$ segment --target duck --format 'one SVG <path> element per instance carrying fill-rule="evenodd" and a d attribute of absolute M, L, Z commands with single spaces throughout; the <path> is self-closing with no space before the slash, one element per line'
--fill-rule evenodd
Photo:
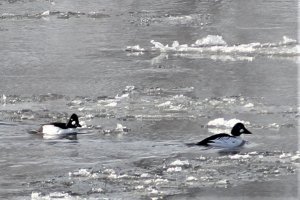
<path fill-rule="evenodd" d="M 231 131 L 231 136 L 230 134 L 222 133 L 216 134 L 206 138 L 199 142 L 194 145 L 196 145 L 208 147 L 225 148 L 234 148 L 243 146 L 246 142 L 246 141 L 241 138 L 241 135 L 244 134 L 253 134 L 248 130 L 246 129 L 243 123 L 236 123 L 233 127 Z"/>
<path fill-rule="evenodd" d="M 37 133 L 44 136 L 42 137 L 45 139 L 61 139 L 65 138 L 70 139 L 77 139 L 77 133 L 76 128 L 81 126 L 79 122 L 78 116 L 76 114 L 72 114 L 67 123 L 57 122 L 50 123 L 48 124 L 44 124 L 38 129 Z"/>

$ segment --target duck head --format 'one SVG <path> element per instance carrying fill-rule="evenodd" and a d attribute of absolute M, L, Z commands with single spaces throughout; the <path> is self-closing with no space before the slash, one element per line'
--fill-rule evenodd
<path fill-rule="evenodd" d="M 78 116 L 76 114 L 72 114 L 67 124 L 67 127 L 70 128 L 74 128 L 81 127 L 81 125 L 79 123 Z"/>
<path fill-rule="evenodd" d="M 231 134 L 234 136 L 240 136 L 242 134 L 252 134 L 250 131 L 245 128 L 244 124 L 240 123 L 236 123 L 238 124 L 235 124 L 231 131 Z"/>

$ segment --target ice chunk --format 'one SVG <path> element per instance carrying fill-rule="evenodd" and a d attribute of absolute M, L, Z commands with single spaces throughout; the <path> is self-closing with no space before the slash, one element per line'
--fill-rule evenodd
<path fill-rule="evenodd" d="M 192 46 L 198 46 L 196 47 L 203 46 L 224 46 L 228 44 L 224 41 L 222 36 L 216 35 L 209 35 L 205 37 L 196 41 Z"/>
<path fill-rule="evenodd" d="M 228 120 L 223 119 L 225 118 L 219 118 L 209 121 L 207 125 L 210 126 L 223 126 L 231 128 L 232 127 L 237 123 L 242 123 L 246 125 L 248 125 L 251 123 L 247 121 L 243 121 L 235 118 Z"/>
<path fill-rule="evenodd" d="M 180 160 L 177 160 L 173 161 L 171 164 L 170 162 L 170 166 L 180 166 L 189 165 L 189 161 L 188 160 L 182 161 Z"/>

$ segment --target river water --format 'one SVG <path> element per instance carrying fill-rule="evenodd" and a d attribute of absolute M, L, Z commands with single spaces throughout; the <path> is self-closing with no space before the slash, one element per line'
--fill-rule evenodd
<path fill-rule="evenodd" d="M 297 37 L 298 1 L 269 1 L 249 0 L 245 1 L 219 0 L 136 1 L 132 0 L 117 1 L 43 0 L 1 0 L 0 5 L 0 140 L 0 199 L 7 199 L 233 199 L 297 199 L 300 156 L 298 149 L 298 82 L 299 46 Z M 185 146 L 185 143 L 196 142 L 214 133 L 227 132 L 238 121 L 242 121 L 253 134 L 244 136 L 248 143 L 236 152 Z M 29 133 L 44 123 L 56 121 L 66 121 L 72 113 L 78 113 L 81 126 L 77 140 L 47 140 Z"/>

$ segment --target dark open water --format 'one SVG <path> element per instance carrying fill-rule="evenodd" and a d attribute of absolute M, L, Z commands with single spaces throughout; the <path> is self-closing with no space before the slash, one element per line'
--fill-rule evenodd
<path fill-rule="evenodd" d="M 298 179 L 300 156 L 298 149 L 298 72 L 299 57 L 297 1 L 261 1 L 257 0 L 243 1 L 218 0 L 214 1 L 129 1 L 89 1 L 1 0 L 0 5 L 0 92 L 2 96 L 0 108 L 0 198 L 7 199 L 221 199 L 297 199 Z M 197 141 L 216 132 L 228 131 L 237 120 L 242 120 L 254 134 L 244 137 L 250 142 L 238 152 L 220 152 L 216 150 L 204 150 L 198 147 L 188 148 L 184 143 Z M 46 140 L 27 133 L 31 130 L 37 129 L 42 122 L 65 121 L 74 112 L 78 114 L 83 127 L 77 141 L 61 140 Z"/>

